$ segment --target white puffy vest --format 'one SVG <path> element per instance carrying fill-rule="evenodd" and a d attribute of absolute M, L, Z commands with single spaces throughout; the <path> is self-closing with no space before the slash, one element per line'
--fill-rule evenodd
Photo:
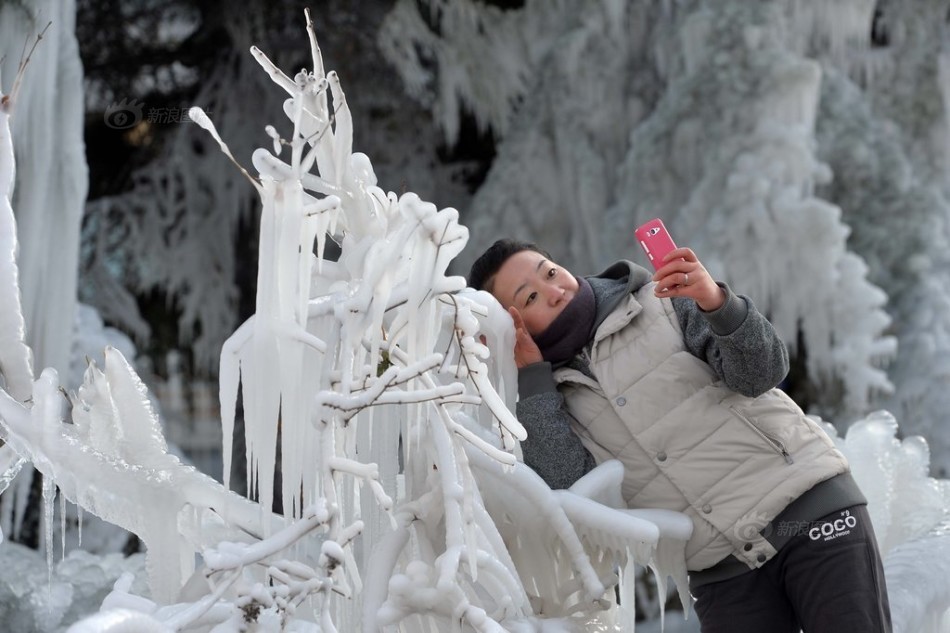
<path fill-rule="evenodd" d="M 695 524 L 686 552 L 688 570 L 705 570 L 732 553 L 752 567 L 760 567 L 776 553 L 774 547 L 757 532 L 790 503 L 817 483 L 849 470 L 848 463 L 824 431 L 783 392 L 775 388 L 756 398 L 741 396 L 724 385 L 707 364 L 687 351 L 671 301 L 656 299 L 651 282 L 615 309 L 598 328 L 590 348 L 590 367 L 597 380 L 569 367 L 554 372 L 574 422 L 574 429 L 598 463 L 616 457 L 626 468 L 622 492 L 629 507 L 674 509 L 688 514 Z"/>

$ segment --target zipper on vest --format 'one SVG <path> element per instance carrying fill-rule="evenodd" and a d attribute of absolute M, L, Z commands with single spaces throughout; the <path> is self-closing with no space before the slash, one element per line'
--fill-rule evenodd
<path fill-rule="evenodd" d="M 777 452 L 783 457 L 788 464 L 793 464 L 793 459 L 782 442 L 768 435 L 763 431 L 754 423 L 741 413 L 733 406 L 729 406 L 730 410 L 740 419 L 764 440 Z"/>

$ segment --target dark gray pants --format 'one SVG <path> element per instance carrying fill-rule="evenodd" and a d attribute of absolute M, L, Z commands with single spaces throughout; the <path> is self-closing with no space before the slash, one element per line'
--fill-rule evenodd
<path fill-rule="evenodd" d="M 882 565 L 866 506 L 861 505 L 827 515 L 821 519 L 800 526 L 795 535 L 774 558 L 760 568 L 726 580 L 697 587 L 693 590 L 702 633 L 809 633 L 891 633 L 891 620 Z"/>

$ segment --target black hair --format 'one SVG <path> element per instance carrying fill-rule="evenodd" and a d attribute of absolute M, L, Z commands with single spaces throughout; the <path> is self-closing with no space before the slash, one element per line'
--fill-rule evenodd
<path fill-rule="evenodd" d="M 549 254 L 533 243 L 529 242 L 505 238 L 498 240 L 481 255 L 476 260 L 472 265 L 468 277 L 468 285 L 474 289 L 491 291 L 491 286 L 495 275 L 504 263 L 513 255 L 522 251 L 533 251 L 539 253 L 545 257 L 551 259 Z"/>

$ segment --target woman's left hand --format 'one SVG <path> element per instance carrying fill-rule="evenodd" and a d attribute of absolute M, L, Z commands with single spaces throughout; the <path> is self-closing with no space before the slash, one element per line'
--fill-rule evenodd
<path fill-rule="evenodd" d="M 701 310 L 708 312 L 713 311 L 721 307 L 725 299 L 725 294 L 708 273 L 692 250 L 684 246 L 669 252 L 664 259 L 664 263 L 654 274 L 653 279 L 656 283 L 655 294 L 659 298 L 686 297 L 693 299 Z"/>

